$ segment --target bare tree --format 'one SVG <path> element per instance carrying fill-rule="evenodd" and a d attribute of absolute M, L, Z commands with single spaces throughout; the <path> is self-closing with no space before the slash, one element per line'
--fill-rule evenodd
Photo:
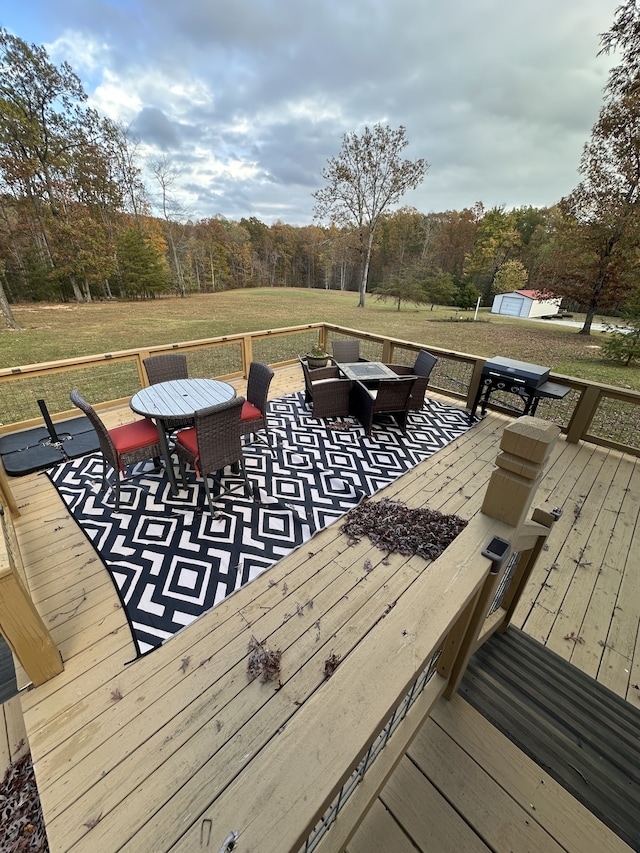
<path fill-rule="evenodd" d="M 396 130 L 376 123 L 372 130 L 366 127 L 360 137 L 354 132 L 343 137 L 342 150 L 338 156 L 329 160 L 321 174 L 328 185 L 312 194 L 316 201 L 314 212 L 317 220 L 328 218 L 337 225 L 356 229 L 361 263 L 359 294 L 359 306 L 364 307 L 375 232 L 381 216 L 409 190 L 421 183 L 428 168 L 426 161 L 422 159 L 411 161 L 401 158 L 401 153 L 408 143 L 403 125 Z"/>
<path fill-rule="evenodd" d="M 5 329 L 17 330 L 19 327 L 15 319 L 6 295 L 3 282 L 4 276 L 4 263 L 0 258 L 0 313 L 2 316 L 4 323 Z"/>
<path fill-rule="evenodd" d="M 171 251 L 172 258 L 178 289 L 179 295 L 185 297 L 186 290 L 183 266 L 179 256 L 175 230 L 180 218 L 186 216 L 184 209 L 169 193 L 177 177 L 177 171 L 165 156 L 158 161 L 152 164 L 152 172 L 161 190 L 161 205 L 162 213 L 167 225 L 167 237 Z M 178 225 L 183 233 L 185 228 Z"/>

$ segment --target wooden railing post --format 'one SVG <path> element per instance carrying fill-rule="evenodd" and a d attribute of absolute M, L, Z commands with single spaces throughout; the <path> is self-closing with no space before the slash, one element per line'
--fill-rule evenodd
<path fill-rule="evenodd" d="M 0 459 L 0 504 L 9 509 L 11 516 L 15 518 L 20 516 L 20 511 L 12 491 L 2 460 Z"/>
<path fill-rule="evenodd" d="M 590 386 L 585 388 L 574 410 L 567 429 L 567 440 L 571 443 L 577 443 L 588 430 L 598 407 L 601 397 L 601 391 L 599 387 L 595 386 Z"/>
<path fill-rule="evenodd" d="M 382 361 L 385 363 L 393 363 L 394 359 L 394 347 L 392 341 L 387 338 L 383 343 Z"/>
<path fill-rule="evenodd" d="M 497 628 L 500 633 L 504 633 L 510 624 L 513 614 L 536 563 L 541 553 L 553 525 L 561 515 L 561 510 L 556 508 L 553 512 L 549 513 L 537 507 L 533 512 L 532 521 L 540 526 L 541 533 L 536 537 L 534 546 L 520 553 L 516 568 L 503 597 L 500 605 L 501 619 Z"/>
<path fill-rule="evenodd" d="M 492 474 L 481 509 L 482 513 L 509 526 L 512 530 L 503 544 L 509 552 L 515 552 L 516 560 L 499 604 L 493 595 L 508 568 L 506 556 L 493 588 L 487 583 L 487 595 L 478 601 L 478 610 L 473 617 L 470 631 L 471 637 L 465 641 L 467 657 L 497 630 L 504 631 L 507 627 L 527 581 L 555 521 L 561 512 L 557 509 L 550 513 L 537 509 L 528 521 L 529 511 L 539 483 L 544 475 L 545 465 L 561 430 L 557 425 L 529 416 L 520 418 L 505 428 L 496 460 L 496 468 Z M 463 667 L 459 662 L 455 680 L 460 680 Z"/>
<path fill-rule="evenodd" d="M 543 477 L 545 464 L 560 433 L 560 428 L 555 424 L 529 416 L 524 416 L 511 423 L 505 428 L 500 445 L 500 452 L 496 459 L 496 468 L 492 474 L 481 509 L 483 513 L 516 529 L 524 523 L 539 483 Z"/>
<path fill-rule="evenodd" d="M 0 506 L 3 534 L 0 538 L 0 631 L 34 685 L 38 686 L 63 671 L 63 665 L 60 653 L 43 621 L 33 603 L 20 575 L 21 561 L 17 541 L 11 520 Z"/>
<path fill-rule="evenodd" d="M 243 378 L 248 378 L 249 369 L 253 358 L 253 338 L 251 334 L 243 335 L 242 342 L 242 362 Z"/>
<path fill-rule="evenodd" d="M 475 363 L 467 392 L 467 397 L 466 404 L 467 408 L 472 409 L 477 393 L 481 381 L 482 371 L 486 362 L 486 359 L 477 359 Z"/>

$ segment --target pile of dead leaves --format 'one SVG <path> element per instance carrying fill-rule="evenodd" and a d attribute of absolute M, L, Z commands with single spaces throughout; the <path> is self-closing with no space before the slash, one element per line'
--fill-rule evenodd
<path fill-rule="evenodd" d="M 49 850 L 31 756 L 28 753 L 10 766 L 0 787 L 0 853 L 45 853 Z"/>
<path fill-rule="evenodd" d="M 418 554 L 426 559 L 435 560 L 467 525 L 467 521 L 454 515 L 445 515 L 437 511 L 428 509 L 411 509 L 400 502 L 384 499 L 380 501 L 366 501 L 348 512 L 340 530 L 356 541 L 366 535 L 377 548 L 389 552 L 398 552 L 404 555 Z"/>
<path fill-rule="evenodd" d="M 280 650 L 273 651 L 267 648 L 264 642 L 259 641 L 252 635 L 249 645 L 248 676 L 251 681 L 259 677 L 263 683 L 270 681 L 279 681 L 281 669 L 280 665 L 282 654 Z"/>

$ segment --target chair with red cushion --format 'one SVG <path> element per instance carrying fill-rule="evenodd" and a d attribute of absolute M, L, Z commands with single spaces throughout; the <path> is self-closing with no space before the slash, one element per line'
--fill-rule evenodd
<path fill-rule="evenodd" d="M 241 429 L 242 435 L 252 434 L 259 438 L 256 433 L 260 430 L 264 430 L 266 443 L 269 447 L 273 456 L 273 448 L 267 422 L 267 401 L 270 385 L 274 375 L 273 369 L 265 363 L 255 361 L 250 364 L 247 386 L 246 398 L 243 406 L 241 418 Z"/>
<path fill-rule="evenodd" d="M 75 388 L 69 396 L 73 404 L 83 411 L 96 431 L 103 457 L 102 481 L 101 488 L 105 489 L 108 484 L 106 467 L 111 466 L 115 473 L 115 508 L 119 510 L 121 474 L 126 480 L 126 468 L 130 465 L 153 458 L 157 471 L 160 467 L 161 447 L 157 427 L 150 419 L 146 418 L 108 430 L 98 414 Z"/>
<path fill-rule="evenodd" d="M 187 485 L 185 463 L 193 466 L 197 475 L 202 477 L 211 513 L 215 512 L 208 476 L 213 475 L 219 490 L 232 491 L 230 487 L 222 486 L 222 471 L 229 466 L 238 466 L 240 474 L 244 482 L 244 492 L 246 497 L 251 496 L 251 487 L 246 473 L 242 450 L 241 425 L 240 417 L 246 399 L 239 396 L 226 402 L 200 410 L 195 413 L 195 427 L 177 432 L 175 440 L 175 451 L 178 457 L 183 484 Z"/>

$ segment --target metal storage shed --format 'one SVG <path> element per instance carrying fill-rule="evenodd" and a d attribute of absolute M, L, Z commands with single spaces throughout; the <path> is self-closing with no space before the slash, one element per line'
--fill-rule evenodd
<path fill-rule="evenodd" d="M 529 290 L 520 290 L 495 295 L 493 302 L 491 313 L 524 318 L 533 318 L 558 314 L 562 298 L 537 299 L 536 295 L 539 291 Z"/>

